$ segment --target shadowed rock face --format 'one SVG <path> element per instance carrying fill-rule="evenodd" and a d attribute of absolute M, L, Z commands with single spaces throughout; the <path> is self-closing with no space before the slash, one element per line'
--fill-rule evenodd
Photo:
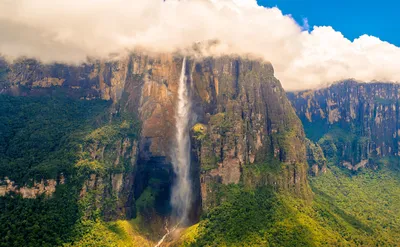
<path fill-rule="evenodd" d="M 192 218 L 196 218 L 200 211 L 199 204 L 206 210 L 218 204 L 216 186 L 241 183 L 252 188 L 265 185 L 271 185 L 278 189 L 288 190 L 305 197 L 310 195 L 306 178 L 307 173 L 305 139 L 301 123 L 290 104 L 280 83 L 275 77 L 272 64 L 232 57 L 195 59 L 188 57 L 185 74 L 188 79 L 192 110 L 191 124 L 192 128 L 192 169 L 195 198 Z M 60 64 L 44 65 L 34 60 L 24 59 L 11 64 L 0 63 L 0 92 L 18 95 L 55 95 L 61 91 L 72 97 L 85 99 L 100 98 L 113 101 L 115 106 L 112 111 L 123 111 L 137 114 L 141 122 L 141 136 L 139 141 L 135 185 L 135 197 L 139 197 L 149 181 L 149 172 L 144 172 L 148 163 L 156 169 L 164 169 L 169 175 L 167 180 L 173 179 L 170 163 L 175 125 L 174 117 L 178 86 L 183 57 L 171 54 L 148 56 L 140 53 L 136 53 L 115 61 L 92 61 L 80 66 L 69 66 Z M 113 187 L 124 190 L 129 188 L 119 177 L 113 180 Z M 264 167 L 263 172 L 255 172 Z"/>
<path fill-rule="evenodd" d="M 391 83 L 359 83 L 352 81 L 344 81 L 323 89 L 288 93 L 288 97 L 291 101 L 299 117 L 303 123 L 308 137 L 314 141 L 318 141 L 322 145 L 328 144 L 329 138 L 333 137 L 339 140 L 334 143 L 337 157 L 342 165 L 352 170 L 355 170 L 368 164 L 368 159 L 379 158 L 399 155 L 399 116 L 400 108 L 399 104 L 400 90 L 400 85 Z M 324 150 L 327 156 L 333 155 L 325 150 Z"/>

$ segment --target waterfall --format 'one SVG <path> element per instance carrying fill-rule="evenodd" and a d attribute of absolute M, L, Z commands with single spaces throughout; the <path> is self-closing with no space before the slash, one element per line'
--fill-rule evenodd
<path fill-rule="evenodd" d="M 179 224 L 183 224 L 187 221 L 191 200 L 191 195 L 192 191 L 190 179 L 190 148 L 189 125 L 191 102 L 190 104 L 186 75 L 185 77 L 186 65 L 186 56 L 183 61 L 178 90 L 178 98 L 175 113 L 176 126 L 175 143 L 172 158 L 172 163 L 176 178 L 172 190 L 171 203 Z"/>
<path fill-rule="evenodd" d="M 171 157 L 172 159 L 172 163 L 175 175 L 175 181 L 173 185 L 171 199 L 171 204 L 177 221 L 175 226 L 170 231 L 166 220 L 166 233 L 159 241 L 155 247 L 161 247 L 167 236 L 174 232 L 179 226 L 187 223 L 188 215 L 191 202 L 191 197 L 192 189 L 190 179 L 190 148 L 189 125 L 191 103 L 190 103 L 187 85 L 187 80 L 185 75 L 186 67 L 186 58 L 184 56 L 178 88 L 178 98 L 175 112 L 176 128 L 174 144 Z"/>

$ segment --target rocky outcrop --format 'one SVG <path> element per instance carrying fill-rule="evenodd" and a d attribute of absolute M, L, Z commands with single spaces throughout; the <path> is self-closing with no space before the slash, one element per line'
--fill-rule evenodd
<path fill-rule="evenodd" d="M 303 123 L 308 137 L 314 141 L 320 144 L 328 158 L 338 157 L 338 162 L 352 170 L 356 170 L 367 165 L 368 160 L 390 156 L 399 156 L 400 114 L 399 116 L 400 108 L 399 102 L 400 94 L 400 85 L 391 83 L 360 83 L 353 81 L 346 81 L 334 84 L 327 88 L 290 93 L 287 94 L 299 117 Z"/>
<path fill-rule="evenodd" d="M 320 145 L 311 141 L 308 139 L 306 139 L 307 157 L 307 161 L 310 167 L 310 171 L 311 175 L 316 176 L 320 175 L 325 173 L 327 169 L 327 161 L 325 157 L 322 149 Z"/>
<path fill-rule="evenodd" d="M 12 181 L 7 177 L 0 181 L 0 196 L 4 196 L 9 193 L 20 194 L 24 198 L 35 198 L 41 195 L 51 196 L 55 192 L 57 184 L 64 184 L 65 179 L 61 176 L 59 180 L 51 179 L 42 180 L 39 182 L 33 182 L 33 185 L 29 186 L 27 185 L 20 187 L 13 181 Z"/>

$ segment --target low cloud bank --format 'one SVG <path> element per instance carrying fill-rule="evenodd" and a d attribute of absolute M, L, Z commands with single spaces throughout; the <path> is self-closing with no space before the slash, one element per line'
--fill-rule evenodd
<path fill-rule="evenodd" d="M 216 44 L 207 49 L 208 55 L 234 54 L 259 56 L 273 64 L 277 76 L 286 90 L 295 90 L 312 88 L 335 81 L 350 78 L 366 81 L 378 80 L 383 81 L 400 81 L 400 48 L 369 35 L 364 35 L 353 41 L 348 40 L 339 32 L 330 27 L 313 27 L 311 31 L 306 30 L 307 21 L 301 26 L 290 17 L 283 15 L 279 9 L 259 6 L 255 0 L 114 0 L 1 0 L 0 5 L 0 54 L 12 59 L 22 56 L 34 57 L 45 62 L 54 62 L 77 63 L 85 61 L 87 56 L 106 57 L 112 53 L 119 53 L 141 47 L 156 52 L 170 52 L 191 47 L 194 43 L 218 40 Z"/>

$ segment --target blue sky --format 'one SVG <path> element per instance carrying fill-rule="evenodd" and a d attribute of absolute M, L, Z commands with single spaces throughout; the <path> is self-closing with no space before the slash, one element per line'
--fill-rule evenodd
<path fill-rule="evenodd" d="M 331 26 L 336 30 L 341 32 L 346 37 L 352 40 L 363 34 L 367 34 L 379 37 L 382 41 L 387 41 L 399 47 L 400 47 L 400 1 L 396 0 L 381 0 L 377 1 L 373 0 L 257 0 L 260 5 L 271 7 L 277 6 L 284 14 L 290 14 L 302 25 L 302 18 L 307 18 L 310 28 L 315 25 L 320 26 Z"/>

